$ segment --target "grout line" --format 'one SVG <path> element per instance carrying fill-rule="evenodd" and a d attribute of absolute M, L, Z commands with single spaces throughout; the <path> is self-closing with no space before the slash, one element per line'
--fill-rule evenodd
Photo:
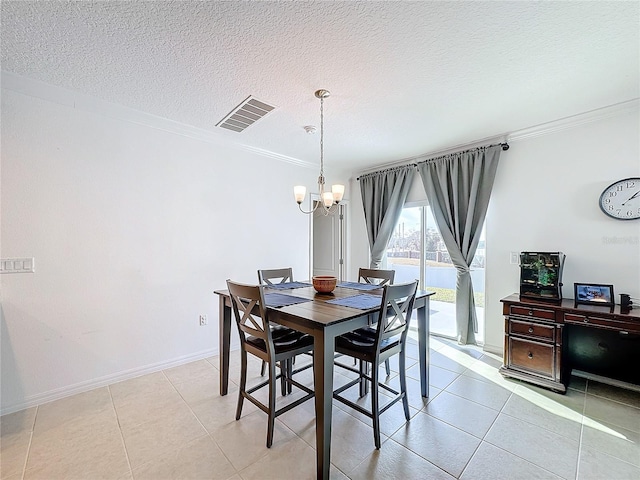
<path fill-rule="evenodd" d="M 21 480 L 24 480 L 28 463 L 29 456 L 30 456 L 33 439 L 35 428 L 36 423 L 39 411 L 39 406 L 36 406 L 36 410 L 33 423 L 31 427 L 30 436 L 28 444 L 22 471 L 21 476 Z"/>
<path fill-rule="evenodd" d="M 118 430 L 120 434 L 121 440 L 125 454 L 126 461 L 129 468 L 129 472 L 133 479 L 133 473 L 130 461 L 127 447 L 124 438 L 120 421 L 118 414 L 113 398 L 110 386 L 108 384 L 107 388 L 110 397 L 112 408 L 116 417 L 116 421 L 118 426 Z"/>
<path fill-rule="evenodd" d="M 206 434 L 210 436 L 208 431 L 204 425 L 200 420 L 186 400 L 170 379 L 166 374 L 163 369 L 161 372 L 172 387 L 189 410 L 206 433 Z"/>
<path fill-rule="evenodd" d="M 453 392 L 449 391 L 445 389 L 441 391 L 445 392 L 444 391 L 449 394 L 465 400 L 475 404 L 486 408 L 495 412 L 501 413 L 502 410 L 513 393 L 512 391 L 508 390 L 510 394 L 506 401 L 505 402 L 500 409 L 501 410 L 496 410 L 496 409 L 488 406 L 472 399 L 466 397 L 460 394 Z"/>
<path fill-rule="evenodd" d="M 584 423 L 586 408 L 586 404 L 588 385 L 589 380 L 585 378 L 585 387 L 583 400 L 582 417 L 580 433 L 578 449 L 578 452 L 576 460 L 576 473 L 575 478 L 576 480 L 579 478 L 580 470 L 580 459 L 582 452 L 583 445 Z"/>
<path fill-rule="evenodd" d="M 492 447 L 502 451 L 519 459 L 529 464 L 550 474 L 559 479 L 563 478 L 559 474 L 552 471 L 545 467 L 535 463 L 514 453 L 492 443 L 483 440 L 483 442 Z"/>
<path fill-rule="evenodd" d="M 462 476 L 483 443 L 491 444 L 485 441 L 486 437 L 493 427 L 494 426 L 507 403 L 514 393 L 514 392 L 509 390 L 510 394 L 498 412 L 496 416 L 491 424 L 483 436 L 480 440 L 480 442 L 467 462 L 464 467 L 460 474 Z M 455 395 L 453 392 L 449 392 L 448 393 Z M 514 455 L 516 455 L 512 453 L 508 452 Z M 466 400 L 473 401 L 468 399 Z"/>
<path fill-rule="evenodd" d="M 502 407 L 498 415 L 485 435 L 482 440 L 480 446 L 483 442 L 506 453 L 520 459 L 557 477 L 560 476 L 543 466 L 537 464 L 527 459 L 520 456 L 515 453 L 505 449 L 486 440 L 485 439 L 489 432 L 493 427 L 497 421 L 500 415 L 504 415 L 517 420 L 522 420 L 503 412 L 504 409 L 511 398 L 516 395 L 515 391 L 511 391 L 511 393 L 509 397 Z M 536 426 L 538 425 L 532 424 L 530 424 Z"/>
<path fill-rule="evenodd" d="M 585 390 L 585 394 L 590 396 L 608 401 L 613 402 L 622 406 L 632 408 L 640 411 L 640 408 L 620 400 L 615 399 L 611 397 L 603 396 L 591 393 L 587 393 Z"/>
<path fill-rule="evenodd" d="M 483 442 L 482 438 L 472 454 L 467 461 L 464 466 L 460 473 L 457 477 L 458 478 L 462 477 L 465 471 L 478 451 Z"/>
<path fill-rule="evenodd" d="M 520 421 L 527 424 L 545 431 L 555 435 L 562 438 L 575 442 L 579 444 L 580 439 L 576 440 L 576 439 L 549 429 L 536 424 L 531 421 L 523 419 L 524 418 L 517 417 L 508 413 L 501 412 L 501 414 L 515 420 Z M 578 422 L 573 422 L 576 423 Z"/>
<path fill-rule="evenodd" d="M 206 434 L 219 450 L 232 467 L 238 476 L 240 476 L 240 472 L 231 460 L 227 455 L 224 450 L 212 436 L 208 429 L 204 425 L 200 419 L 183 396 L 170 379 L 166 374 L 164 370 L 160 371 L 165 377 L 169 383 L 180 397 L 186 406 L 206 433 Z M 194 441 L 202 437 L 198 437 L 191 441 Z"/>

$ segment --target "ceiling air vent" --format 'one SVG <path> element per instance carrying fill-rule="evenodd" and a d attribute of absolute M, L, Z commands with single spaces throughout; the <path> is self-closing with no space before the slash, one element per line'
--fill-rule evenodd
<path fill-rule="evenodd" d="M 241 132 L 254 123 L 259 120 L 275 108 L 275 107 L 258 100 L 251 96 L 249 97 L 222 119 L 216 126 L 228 129 L 237 132 Z"/>

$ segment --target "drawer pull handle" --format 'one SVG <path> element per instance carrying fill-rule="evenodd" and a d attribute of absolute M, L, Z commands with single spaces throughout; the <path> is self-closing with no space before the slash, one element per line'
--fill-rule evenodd
<path fill-rule="evenodd" d="M 533 353 L 529 352 L 528 354 L 528 358 L 531 359 L 533 358 Z"/>
<path fill-rule="evenodd" d="M 530 315 L 528 316 L 532 316 L 534 312 L 532 311 L 534 310 L 529 310 L 528 314 Z"/>
<path fill-rule="evenodd" d="M 534 331 L 533 327 L 529 327 L 528 331 L 529 333 L 533 333 Z"/>
<path fill-rule="evenodd" d="M 589 322 L 589 318 L 587 317 L 586 316 L 583 320 L 584 323 L 588 323 Z"/>

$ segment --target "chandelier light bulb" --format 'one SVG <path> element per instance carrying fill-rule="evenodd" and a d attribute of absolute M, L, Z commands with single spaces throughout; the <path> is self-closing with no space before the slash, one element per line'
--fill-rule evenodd
<path fill-rule="evenodd" d="M 339 203 L 342 199 L 344 194 L 345 188 L 345 186 L 340 184 L 336 184 L 331 187 L 332 191 L 332 195 L 335 202 L 335 203 Z"/>
<path fill-rule="evenodd" d="M 304 186 L 294 186 L 294 195 L 296 202 L 300 205 L 304 200 L 306 193 L 306 187 Z"/>

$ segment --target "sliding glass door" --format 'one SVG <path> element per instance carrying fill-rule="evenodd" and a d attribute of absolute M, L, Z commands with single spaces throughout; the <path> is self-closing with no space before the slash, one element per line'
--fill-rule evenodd
<path fill-rule="evenodd" d="M 427 205 L 415 205 L 404 208 L 386 252 L 386 268 L 396 270 L 395 283 L 420 280 L 420 288 L 437 292 L 431 297 L 430 308 L 430 330 L 432 334 L 455 338 L 457 333 L 455 314 L 456 272 L 430 210 Z M 479 329 L 477 337 L 480 344 L 484 339 L 484 297 L 485 245 L 484 230 L 471 267 Z"/>

